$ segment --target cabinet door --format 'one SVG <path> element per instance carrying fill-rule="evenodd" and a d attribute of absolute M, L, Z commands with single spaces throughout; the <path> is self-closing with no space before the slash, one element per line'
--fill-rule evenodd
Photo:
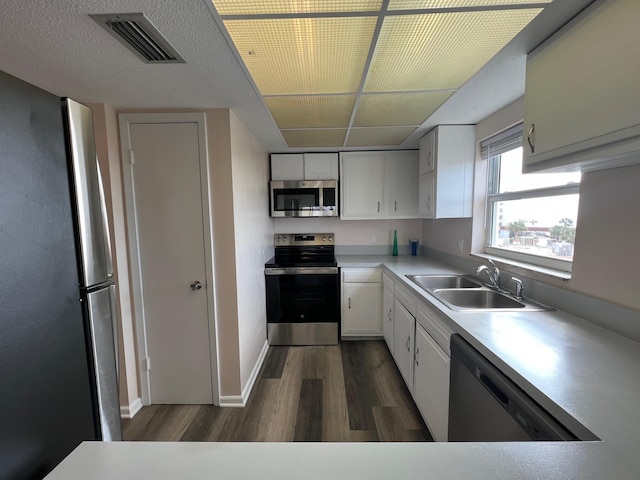
<path fill-rule="evenodd" d="M 304 180 L 304 159 L 303 154 L 271 154 L 271 180 Z"/>
<path fill-rule="evenodd" d="M 414 380 L 413 397 L 432 435 L 436 441 L 448 441 L 448 414 L 449 392 L 450 358 L 418 323 L 416 326 L 415 353 Z"/>
<path fill-rule="evenodd" d="M 640 97 L 638 93 L 638 80 L 640 76 L 640 29 L 637 22 L 640 17 L 640 3 L 636 0 L 596 2 L 541 45 L 528 56 L 526 73 L 524 139 L 524 172 L 563 166 L 569 171 L 571 165 L 600 161 L 597 168 L 612 168 L 624 155 L 630 155 L 629 162 L 638 162 L 638 140 L 640 133 Z M 528 145 L 527 135 L 534 124 L 530 138 L 533 148 Z"/>
<path fill-rule="evenodd" d="M 381 331 L 380 306 L 380 291 L 381 287 L 380 283 L 343 283 L 342 313 L 342 335 L 347 336 L 352 335 L 356 336 L 365 335 L 380 335 Z"/>
<path fill-rule="evenodd" d="M 435 172 L 420 175 L 419 184 L 419 215 L 424 218 L 435 218 Z"/>
<path fill-rule="evenodd" d="M 383 289 L 382 312 L 382 322 L 383 326 L 382 329 L 384 338 L 390 351 L 393 356 L 394 346 L 394 333 L 393 329 L 394 323 L 394 295 L 393 290 L 385 286 Z"/>
<path fill-rule="evenodd" d="M 394 152 L 392 153 L 387 153 L 386 164 L 386 175 L 388 180 L 389 194 L 388 211 L 390 217 L 403 217 L 416 218 L 418 215 L 418 152 Z"/>
<path fill-rule="evenodd" d="M 436 148 L 435 144 L 436 138 L 436 131 L 435 129 L 430 132 L 420 139 L 419 149 L 419 174 L 421 175 L 434 170 L 435 166 L 435 160 Z"/>
<path fill-rule="evenodd" d="M 404 379 L 410 392 L 413 388 L 413 348 L 415 325 L 415 319 L 397 299 L 394 302 L 394 356 L 396 364 Z"/>
<path fill-rule="evenodd" d="M 304 153 L 304 179 L 309 180 L 338 180 L 339 173 L 338 162 L 338 153 Z"/>
<path fill-rule="evenodd" d="M 384 173 L 385 157 L 384 153 L 358 152 L 350 152 L 341 154 L 341 180 L 340 184 L 341 198 L 341 218 L 348 219 L 373 219 L 385 216 L 384 189 Z"/>

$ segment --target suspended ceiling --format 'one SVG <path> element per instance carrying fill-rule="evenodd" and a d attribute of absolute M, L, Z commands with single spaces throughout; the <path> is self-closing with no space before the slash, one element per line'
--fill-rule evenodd
<path fill-rule="evenodd" d="M 267 0 L 259 1 L 213 0 L 214 5 L 240 57 L 288 145 L 292 147 L 345 147 L 398 146 L 502 48 L 542 11 L 551 0 Z"/>
<path fill-rule="evenodd" d="M 209 0 L 77 0 L 70 1 L 2 0 L 0 20 L 0 69 L 57 95 L 69 96 L 86 103 L 104 103 L 118 110 L 229 108 L 270 152 L 358 150 L 380 148 L 417 148 L 419 138 L 434 125 L 450 123 L 476 123 L 524 94 L 525 54 L 587 6 L 593 0 L 555 0 L 462 85 L 427 83 L 464 78 L 465 72 L 443 76 L 425 74 L 421 55 L 434 55 L 429 62 L 439 62 L 440 68 L 466 52 L 458 42 L 447 41 L 444 33 L 436 39 L 445 46 L 436 50 L 420 47 L 420 36 L 430 24 L 427 18 L 469 18 L 474 15 L 489 15 L 491 9 L 504 10 L 504 5 L 492 5 L 487 2 L 459 0 L 454 10 L 439 11 L 443 1 L 342 1 L 284 2 L 280 5 L 314 5 L 315 11 L 281 10 L 269 17 L 252 9 L 257 5 L 272 9 L 273 2 L 259 1 L 232 2 L 241 10 L 218 11 Z M 242 22 L 264 22 L 277 25 L 298 24 L 295 35 L 277 30 L 278 34 L 296 40 L 295 49 L 285 48 L 291 67 L 269 67 L 274 58 L 265 63 L 275 76 L 269 91 L 252 71 L 231 38 L 226 26 L 233 21 L 242 32 Z M 137 13 L 142 12 L 184 59 L 185 63 L 165 65 L 146 65 L 94 21 L 89 14 Z M 277 53 L 277 38 L 251 46 L 258 63 L 265 61 L 265 45 Z M 341 39 L 336 31 L 310 37 L 310 28 L 330 24 L 345 25 Z M 296 72 L 320 71 L 321 64 L 331 66 L 320 74 L 294 79 Z M 537 8 L 535 4 L 519 2 L 522 11 Z M 321 145 L 329 143 L 338 147 L 292 147 L 305 144 Z M 340 84 L 340 91 L 327 90 L 331 80 Z M 403 69 L 388 66 L 398 56 Z M 396 28 L 406 30 L 406 37 L 398 38 Z M 487 25 L 482 37 L 494 38 Z M 348 72 L 359 64 L 360 73 Z M 478 5 L 484 5 L 487 12 L 478 12 Z M 381 127 L 380 118 L 389 119 Z"/>

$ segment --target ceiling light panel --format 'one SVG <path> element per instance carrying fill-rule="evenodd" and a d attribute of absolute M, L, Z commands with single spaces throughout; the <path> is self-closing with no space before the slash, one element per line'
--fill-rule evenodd
<path fill-rule="evenodd" d="M 356 96 L 355 95 L 309 96 L 298 96 L 266 97 L 265 101 L 273 116 L 279 128 L 347 128 L 350 119 Z"/>
<path fill-rule="evenodd" d="M 257 15 L 290 14 L 324 13 L 333 12 L 350 12 L 379 11 L 383 0 L 270 0 L 257 1 L 251 0 L 215 0 L 213 2 L 216 9 L 221 16 L 230 15 Z"/>
<path fill-rule="evenodd" d="M 379 128 L 354 128 L 350 130 L 347 142 L 347 146 L 396 146 L 401 144 L 417 127 L 381 127 Z"/>
<path fill-rule="evenodd" d="M 250 20 L 231 20 L 224 23 L 238 51 L 262 95 L 337 93 L 352 93 L 358 90 L 376 22 L 376 17 L 351 17 L 347 18 L 318 18 Z"/>
<path fill-rule="evenodd" d="M 484 65 L 537 15 L 542 9 L 516 9 L 510 10 L 465 12 L 391 16 L 385 18 L 376 47 L 365 85 L 364 91 L 403 91 L 459 88 L 463 84 Z"/>
<path fill-rule="evenodd" d="M 289 147 L 343 147 L 346 129 L 319 129 L 317 130 L 281 130 L 282 135 L 284 136 L 285 140 Z"/>
<path fill-rule="evenodd" d="M 515 5 L 541 4 L 550 3 L 553 0 L 390 0 L 388 6 L 388 10 L 403 10 L 426 9 L 458 8 L 471 7 L 506 6 Z"/>
<path fill-rule="evenodd" d="M 372 126 L 386 126 L 419 125 L 449 98 L 455 91 L 445 91 L 385 94 L 363 94 L 360 99 L 353 125 L 357 127 Z"/>

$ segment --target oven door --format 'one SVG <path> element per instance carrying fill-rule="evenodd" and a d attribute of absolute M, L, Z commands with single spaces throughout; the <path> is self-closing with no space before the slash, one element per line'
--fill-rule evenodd
<path fill-rule="evenodd" d="M 273 345 L 318 345 L 337 344 L 339 319 L 339 279 L 337 267 L 311 267 L 307 268 L 265 268 L 267 320 L 269 343 Z"/>

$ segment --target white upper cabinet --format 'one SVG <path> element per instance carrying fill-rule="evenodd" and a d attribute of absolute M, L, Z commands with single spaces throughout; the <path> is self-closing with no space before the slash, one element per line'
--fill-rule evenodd
<path fill-rule="evenodd" d="M 349 219 L 418 218 L 418 151 L 388 151 L 386 152 L 344 152 L 340 154 L 341 219 Z"/>
<path fill-rule="evenodd" d="M 524 134 L 524 171 L 588 169 L 610 168 L 640 162 L 640 97 L 638 90 L 640 79 L 640 2 L 636 0 L 601 0 L 593 4 L 527 56 Z"/>
<path fill-rule="evenodd" d="M 435 143 L 436 129 L 432 130 L 420 139 L 419 150 L 419 175 L 433 171 L 435 166 L 434 160 L 435 150 Z"/>
<path fill-rule="evenodd" d="M 473 175 L 475 156 L 475 126 L 463 125 L 447 125 L 437 127 L 422 138 L 420 145 L 419 213 L 422 218 L 457 218 L 470 217 L 472 213 L 473 193 Z"/>
<path fill-rule="evenodd" d="M 348 219 L 376 219 L 381 218 L 385 215 L 384 210 L 385 205 L 384 190 L 384 162 L 385 158 L 384 153 L 374 152 L 346 152 L 341 154 L 340 196 L 341 208 L 341 218 Z"/>
<path fill-rule="evenodd" d="M 338 161 L 339 157 L 338 153 L 304 153 L 304 180 L 338 180 L 339 170 Z"/>
<path fill-rule="evenodd" d="M 304 180 L 304 154 L 271 154 L 271 180 Z"/>
<path fill-rule="evenodd" d="M 338 163 L 338 153 L 305 153 L 303 154 L 271 154 L 271 180 L 337 180 L 339 172 Z"/>
<path fill-rule="evenodd" d="M 386 174 L 389 195 L 388 210 L 389 217 L 398 218 L 414 218 L 418 217 L 418 184 L 417 177 L 419 157 L 417 151 L 401 151 L 397 152 L 387 152 L 385 162 Z"/>

